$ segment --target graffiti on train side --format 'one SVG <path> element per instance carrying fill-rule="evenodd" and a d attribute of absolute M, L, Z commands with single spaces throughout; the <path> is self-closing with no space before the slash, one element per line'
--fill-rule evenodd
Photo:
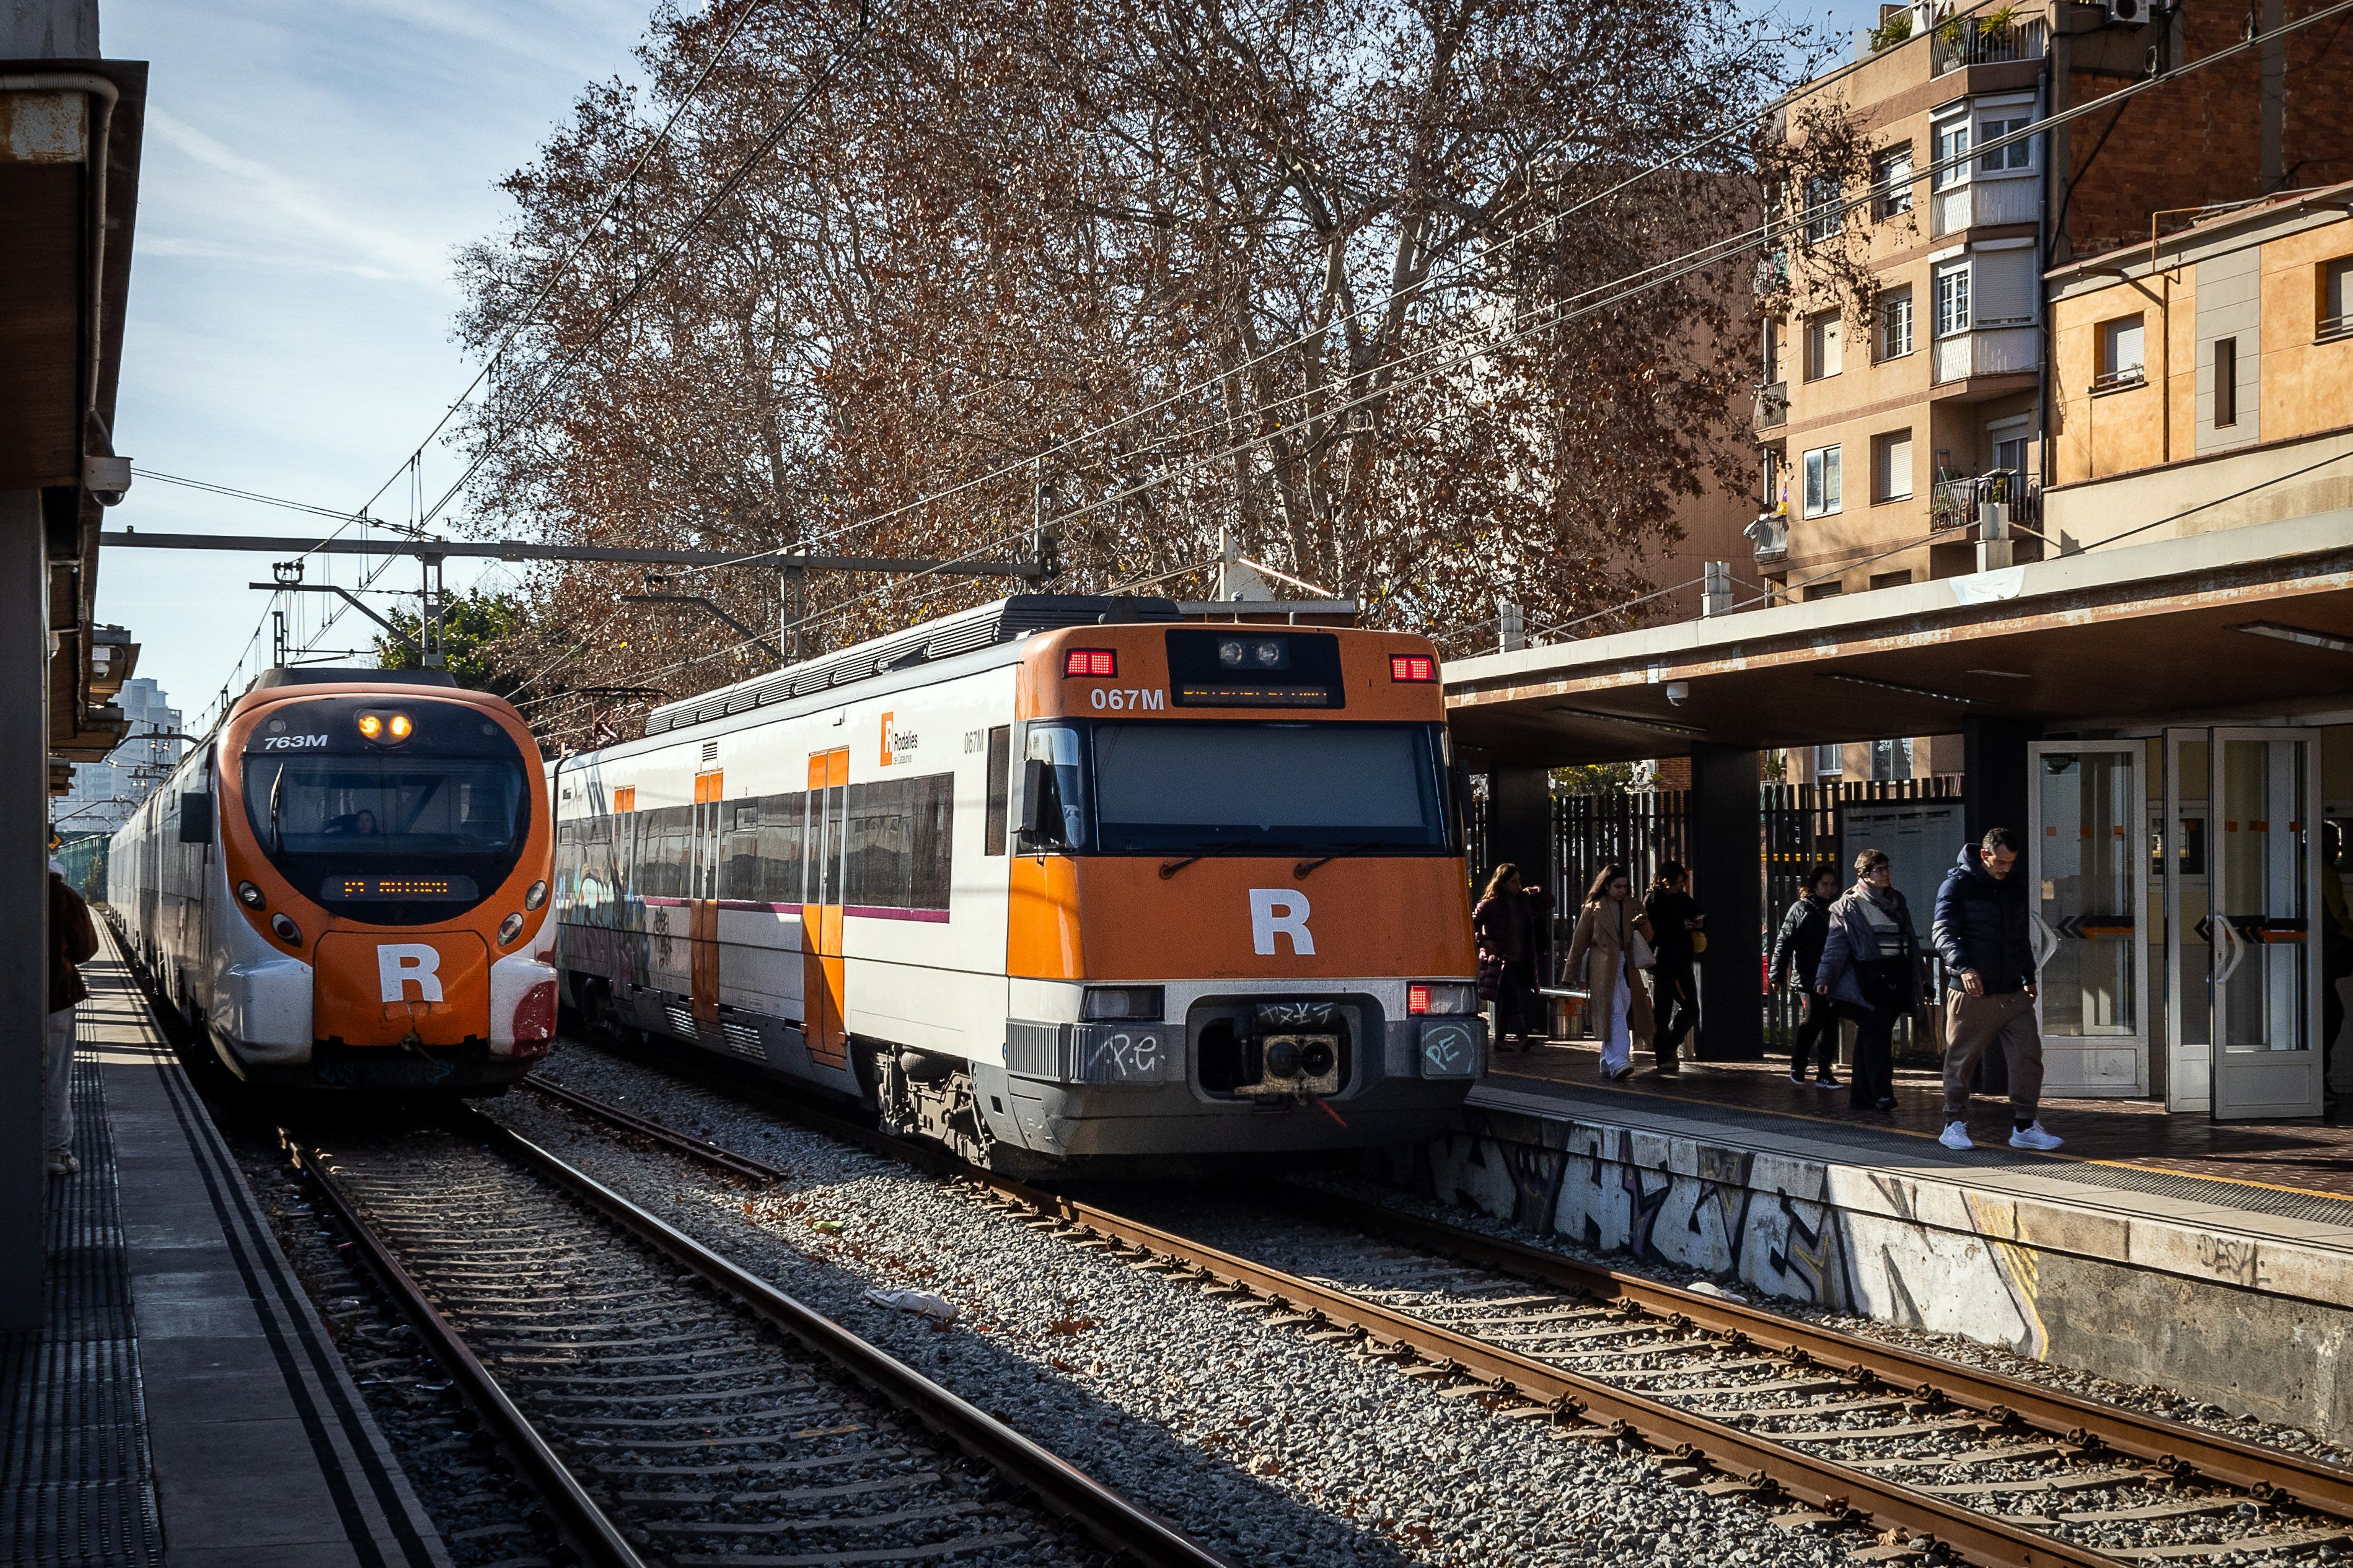
<path fill-rule="evenodd" d="M 1087 1044 L 1080 1075 L 1082 1081 L 1092 1083 L 1158 1081 L 1164 1077 L 1167 1055 L 1162 1037 L 1155 1033 L 1122 1031 L 1097 1035 Z"/>

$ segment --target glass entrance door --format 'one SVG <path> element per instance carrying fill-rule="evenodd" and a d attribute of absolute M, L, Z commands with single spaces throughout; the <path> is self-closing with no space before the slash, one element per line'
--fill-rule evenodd
<path fill-rule="evenodd" d="M 2038 1007 L 2044 1048 L 2046 1093 L 2072 1096 L 2134 1096 L 2148 1092 L 2147 959 L 2141 916 L 2147 906 L 2147 864 L 2138 841 L 2145 807 L 2144 748 L 2138 741 L 2035 743 L 2030 749 L 2034 782 L 2031 838 L 2031 908 L 2051 947 L 2042 966 Z"/>
<path fill-rule="evenodd" d="M 2218 729 L 2211 733 L 2208 831 L 2212 1069 L 2212 1113 L 2218 1120 L 2316 1116 L 2323 1110 L 2322 1054 L 2317 1047 L 2320 971 L 2315 912 L 2318 907 L 2317 748 L 2303 731 Z"/>
<path fill-rule="evenodd" d="M 2211 948 L 2210 943 L 2208 855 L 2211 743 L 2207 731 L 2169 731 L 2166 738 L 2164 798 L 2152 852 L 2163 887 L 2165 915 L 2164 962 L 2168 1047 L 2167 1104 L 2170 1111 L 2204 1112 L 2211 1108 Z"/>

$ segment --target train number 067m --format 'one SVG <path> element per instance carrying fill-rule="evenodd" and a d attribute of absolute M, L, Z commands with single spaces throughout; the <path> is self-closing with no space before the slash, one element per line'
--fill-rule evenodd
<path fill-rule="evenodd" d="M 1167 693 L 1163 689 L 1108 689 L 1097 688 L 1091 692 L 1092 706 L 1098 710 L 1164 710 Z"/>

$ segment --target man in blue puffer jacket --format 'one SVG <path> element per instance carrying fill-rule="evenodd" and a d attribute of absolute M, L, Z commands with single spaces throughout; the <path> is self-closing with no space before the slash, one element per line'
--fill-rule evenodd
<path fill-rule="evenodd" d="M 1935 902 L 1932 938 L 1947 973 L 1947 1044 L 1943 1066 L 1945 1147 L 1959 1150 L 1973 1148 L 1966 1121 L 1972 1073 L 1984 1052 L 1998 1042 L 2007 1058 L 2013 1125 L 2010 1145 L 2021 1149 L 2054 1151 L 2063 1142 L 2042 1129 L 2037 1107 L 2043 1076 L 2042 1051 L 2035 1011 L 2037 968 L 2031 935 L 2026 878 L 2020 867 L 2020 847 L 2010 828 L 1993 827 L 1978 845 L 1966 846 L 1940 889 Z"/>

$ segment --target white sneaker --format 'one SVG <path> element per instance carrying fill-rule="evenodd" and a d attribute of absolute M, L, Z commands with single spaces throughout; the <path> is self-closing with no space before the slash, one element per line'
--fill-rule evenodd
<path fill-rule="evenodd" d="M 2038 1121 L 2026 1128 L 2014 1130 L 2008 1142 L 2012 1148 L 2047 1152 L 2059 1149 L 2064 1141 L 2046 1131 Z"/>
<path fill-rule="evenodd" d="M 1975 1147 L 1965 1122 L 1957 1121 L 1947 1124 L 1939 1137 L 1939 1142 L 1946 1148 L 1957 1151 L 1968 1151 Z"/>

